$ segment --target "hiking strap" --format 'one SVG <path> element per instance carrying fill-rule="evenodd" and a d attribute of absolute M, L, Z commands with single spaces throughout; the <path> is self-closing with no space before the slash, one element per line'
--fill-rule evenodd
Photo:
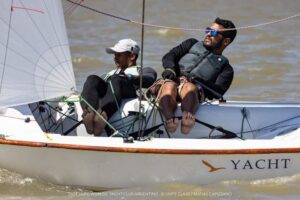
<path fill-rule="evenodd" d="M 224 135 L 222 138 L 231 139 L 229 138 L 234 138 L 238 137 L 239 138 L 234 132 L 227 130 L 219 126 L 215 126 L 205 122 L 201 121 L 197 119 L 195 119 L 195 123 L 196 122 L 205 126 L 213 130 L 217 130 L 225 134 Z M 163 125 L 164 125 L 164 122 L 163 122 L 159 124 L 143 131 L 143 135 L 146 136 L 147 136 L 151 133 L 158 129 Z M 135 132 L 128 134 L 136 139 L 137 139 L 138 135 L 138 131 Z M 182 117 L 178 117 L 179 120 L 183 118 Z"/>
<path fill-rule="evenodd" d="M 196 122 L 205 126 L 213 130 L 217 130 L 225 134 L 225 135 L 222 137 L 227 139 L 239 137 L 236 134 L 228 130 L 224 129 L 223 128 L 219 126 L 215 126 L 199 120 L 197 119 L 195 119 Z"/>
<path fill-rule="evenodd" d="M 61 135 L 66 136 L 80 125 L 83 121 L 84 120 L 82 120 L 78 122 L 74 125 L 68 130 L 67 131 L 62 133 Z"/>

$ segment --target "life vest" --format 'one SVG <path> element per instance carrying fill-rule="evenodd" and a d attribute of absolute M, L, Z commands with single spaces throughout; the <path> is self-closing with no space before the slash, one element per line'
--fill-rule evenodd
<path fill-rule="evenodd" d="M 135 76 L 139 76 L 141 68 L 140 66 L 130 66 L 132 67 L 127 67 L 124 71 L 124 73 L 128 75 L 129 74 Z M 120 69 L 114 69 L 107 73 L 100 76 L 105 80 L 109 79 L 107 78 L 115 74 L 118 74 L 120 71 Z"/>
<path fill-rule="evenodd" d="M 179 63 L 180 70 L 181 72 L 193 74 L 207 80 L 215 82 L 219 74 L 223 69 L 225 66 L 229 64 L 228 59 L 225 57 L 221 55 L 217 55 L 209 51 L 203 46 L 203 42 L 196 42 L 191 48 L 188 53 L 183 56 L 180 60 Z"/>

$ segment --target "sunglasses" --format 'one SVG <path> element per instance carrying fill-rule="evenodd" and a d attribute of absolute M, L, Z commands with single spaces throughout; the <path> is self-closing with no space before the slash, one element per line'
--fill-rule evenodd
<path fill-rule="evenodd" d="M 216 30 L 209 27 L 208 26 L 205 30 L 205 34 L 211 33 L 209 34 L 213 37 L 216 37 L 219 33 L 222 34 L 220 32 Z"/>

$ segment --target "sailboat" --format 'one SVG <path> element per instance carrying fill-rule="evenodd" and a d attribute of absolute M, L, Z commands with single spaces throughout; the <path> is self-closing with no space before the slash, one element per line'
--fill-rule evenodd
<path fill-rule="evenodd" d="M 57 0 L 16 0 L 12 1 L 3 1 L 0 8 L 0 124 L 0 167 L 31 177 L 38 178 L 56 184 L 98 189 L 121 188 L 175 182 L 195 184 L 204 184 L 227 180 L 239 180 L 260 179 L 294 175 L 300 171 L 300 103 L 235 102 L 227 101 L 218 101 L 204 102 L 196 115 L 197 123 L 189 135 L 183 135 L 179 131 L 170 135 L 164 128 L 163 119 L 152 100 L 127 99 L 123 102 L 119 111 L 109 120 L 114 130 L 111 137 L 89 137 L 80 121 L 82 111 L 79 104 L 80 99 L 76 92 L 75 80 L 65 25 L 61 1 Z M 180 106 L 176 114 L 181 117 Z"/>

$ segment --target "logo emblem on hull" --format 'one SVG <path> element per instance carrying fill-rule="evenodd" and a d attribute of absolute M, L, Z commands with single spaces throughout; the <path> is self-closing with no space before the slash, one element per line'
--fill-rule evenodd
<path fill-rule="evenodd" d="M 214 172 L 218 171 L 222 169 L 227 169 L 223 167 L 216 167 L 209 163 L 208 161 L 202 160 L 202 163 L 208 167 L 209 168 L 209 172 Z"/>

